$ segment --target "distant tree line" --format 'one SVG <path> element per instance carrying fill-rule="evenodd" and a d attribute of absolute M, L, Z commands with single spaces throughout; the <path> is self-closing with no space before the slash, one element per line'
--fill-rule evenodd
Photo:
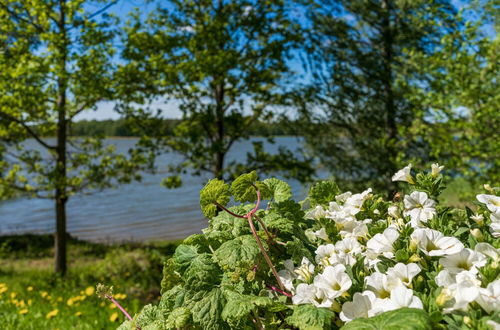
<path fill-rule="evenodd" d="M 74 122 L 71 126 L 69 131 L 71 136 L 90 137 L 96 137 L 100 136 L 109 137 L 138 137 L 137 133 L 134 129 L 133 125 L 129 120 L 123 119 L 117 119 L 115 120 L 110 119 L 106 120 L 82 120 Z M 269 137 L 276 136 L 288 136 L 295 135 L 299 132 L 296 127 L 298 123 L 287 120 L 278 120 L 271 122 L 264 122 L 260 121 L 253 124 L 248 133 L 253 136 Z M 162 131 L 164 135 L 170 136 L 174 135 L 175 128 L 183 121 L 179 119 L 163 119 L 162 122 L 163 127 Z"/>

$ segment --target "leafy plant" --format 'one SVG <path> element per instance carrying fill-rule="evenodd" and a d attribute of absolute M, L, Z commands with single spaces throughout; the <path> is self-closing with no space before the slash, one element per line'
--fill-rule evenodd
<path fill-rule="evenodd" d="M 300 204 L 291 199 L 290 188 L 285 182 L 275 179 L 259 180 L 256 172 L 240 175 L 230 186 L 218 179 L 210 180 L 200 193 L 200 205 L 209 222 L 208 228 L 185 239 L 165 265 L 161 302 L 157 305 L 148 305 L 130 321 L 123 323 L 121 329 L 139 328 L 144 329 L 280 329 L 284 328 L 313 329 L 438 329 L 463 327 L 484 328 L 499 323 L 500 255 L 500 205 L 499 189 L 486 186 L 488 193 L 477 195 L 478 204 L 475 211 L 438 206 L 435 200 L 445 187 L 440 165 L 434 164 L 430 173 L 413 174 L 410 165 L 393 175 L 393 181 L 406 181 L 408 194 L 389 202 L 367 190 L 361 193 L 341 192 L 332 181 L 320 182 L 311 189 L 308 199 L 310 207 L 304 211 Z"/>

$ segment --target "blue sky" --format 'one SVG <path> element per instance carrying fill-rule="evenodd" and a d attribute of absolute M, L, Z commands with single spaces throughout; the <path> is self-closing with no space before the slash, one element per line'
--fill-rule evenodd
<path fill-rule="evenodd" d="M 131 12 L 134 8 L 140 8 L 141 13 L 145 16 L 156 8 L 159 0 L 117 0 L 116 4 L 112 5 L 106 12 L 116 14 L 122 21 L 122 22 L 126 20 L 127 14 Z M 80 114 L 77 118 L 77 120 L 88 119 L 86 120 L 95 119 L 99 120 L 108 119 L 116 119 L 120 116 L 114 111 L 114 102 L 103 102 L 97 105 L 97 110 L 93 111 L 86 111 Z M 172 118 L 176 118 L 180 117 L 181 113 L 177 108 L 176 102 L 169 102 L 167 103 L 159 101 L 153 105 L 162 109 L 166 116 Z M 299 61 L 295 60 L 290 62 L 291 68 L 299 75 L 303 75 L 303 70 Z M 88 6 L 87 11 L 89 15 L 103 8 L 106 5 L 100 4 Z M 461 0 L 451 0 L 451 1 L 455 7 L 462 8 L 469 2 Z M 496 35 L 493 27 L 488 27 L 485 32 L 492 36 Z"/>

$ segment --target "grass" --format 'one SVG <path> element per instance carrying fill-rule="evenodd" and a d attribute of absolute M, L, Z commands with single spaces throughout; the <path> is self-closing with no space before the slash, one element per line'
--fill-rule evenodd
<path fill-rule="evenodd" d="M 67 276 L 61 278 L 53 274 L 53 260 L 52 237 L 47 235 L 0 236 L 0 329 L 114 329 L 125 319 L 120 311 L 108 301 L 100 300 L 94 293 L 95 286 L 98 282 L 114 286 L 115 297 L 132 316 L 145 304 L 157 301 L 160 296 L 159 288 L 162 276 L 163 261 L 175 250 L 177 242 L 166 242 L 143 245 L 139 244 L 130 244 L 108 245 L 85 242 L 70 238 L 68 249 L 69 270 Z"/>

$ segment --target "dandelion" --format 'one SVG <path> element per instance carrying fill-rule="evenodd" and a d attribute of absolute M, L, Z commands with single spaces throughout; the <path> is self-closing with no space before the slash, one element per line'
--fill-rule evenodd
<path fill-rule="evenodd" d="M 54 317 L 58 314 L 59 310 L 57 309 L 55 309 L 53 310 L 48 313 L 47 312 L 46 318 L 49 319 Z"/>
<path fill-rule="evenodd" d="M 82 314 L 83 313 L 79 311 L 74 314 L 76 317 L 80 317 Z"/>
<path fill-rule="evenodd" d="M 28 293 L 29 292 L 33 291 L 33 287 L 32 286 L 28 286 L 27 289 Z"/>
<path fill-rule="evenodd" d="M 17 293 L 15 292 L 11 292 L 10 297 L 11 299 L 15 299 L 17 295 Z"/>
<path fill-rule="evenodd" d="M 43 290 L 40 294 L 42 298 L 44 298 L 48 296 L 48 292 L 44 291 Z"/>
<path fill-rule="evenodd" d="M 24 309 L 19 310 L 19 314 L 23 315 L 28 313 L 28 309 L 24 308 Z"/>
<path fill-rule="evenodd" d="M 119 316 L 117 312 L 115 312 L 112 314 L 111 315 L 109 319 L 111 322 L 115 322 L 118 318 L 118 316 Z"/>
<path fill-rule="evenodd" d="M 90 286 L 85 289 L 85 294 L 88 296 L 92 296 L 95 292 L 95 291 L 94 287 Z"/>

